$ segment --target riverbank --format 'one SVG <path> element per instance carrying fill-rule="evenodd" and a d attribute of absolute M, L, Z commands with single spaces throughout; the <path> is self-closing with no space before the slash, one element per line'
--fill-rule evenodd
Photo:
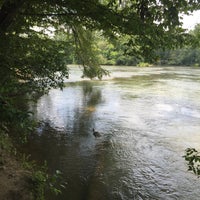
<path fill-rule="evenodd" d="M 35 161 L 30 161 L 25 154 L 18 153 L 16 149 L 12 143 L 12 139 L 0 129 L 0 200 L 42 200 L 46 199 L 46 195 L 50 193 L 50 194 L 54 196 L 61 194 L 61 189 L 65 188 L 65 183 L 62 181 L 61 176 L 62 173 L 58 170 L 53 174 L 48 174 L 48 167 L 46 162 L 44 165 L 37 165 Z"/>
<path fill-rule="evenodd" d="M 11 141 L 8 136 L 1 132 L 0 137 L 0 199 L 3 200 L 32 200 L 31 183 L 31 172 L 25 169 L 24 168 L 20 160 L 18 160 L 14 153 L 14 149 L 12 145 Z"/>
<path fill-rule="evenodd" d="M 20 164 L 16 159 L 16 158 L 10 155 L 6 152 L 0 151 L 1 159 L 3 159 L 3 162 L 1 162 L 0 169 L 0 199 L 5 200 L 18 200 L 16 199 L 25 200 L 32 200 L 32 195 L 30 189 L 30 183 L 31 175 L 28 171 L 24 170 Z"/>

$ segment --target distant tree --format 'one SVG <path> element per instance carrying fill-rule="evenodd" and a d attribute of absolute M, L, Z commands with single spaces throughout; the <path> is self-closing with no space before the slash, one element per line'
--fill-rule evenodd
<path fill-rule="evenodd" d="M 192 30 L 191 29 L 190 34 L 194 36 L 194 42 L 192 43 L 193 47 L 195 47 L 200 48 L 200 24 L 197 24 L 194 29 L 195 30 Z"/>
<path fill-rule="evenodd" d="M 190 43 L 185 43 L 181 48 L 173 49 L 175 50 L 168 49 L 164 51 L 163 50 L 159 50 L 157 53 L 160 58 L 160 63 L 163 64 L 167 65 L 171 65 L 194 66 L 200 66 L 200 24 L 197 24 L 194 29 L 193 31 L 192 29 L 189 33 L 188 41 L 190 41 Z"/>

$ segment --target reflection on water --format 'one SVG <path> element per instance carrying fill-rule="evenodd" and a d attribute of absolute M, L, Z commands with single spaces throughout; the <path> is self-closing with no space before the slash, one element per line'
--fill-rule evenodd
<path fill-rule="evenodd" d="M 200 199 L 199 185 L 200 180 L 188 172 L 186 164 L 182 156 L 186 147 L 200 148 L 200 89 L 200 69 L 182 68 L 134 68 L 122 67 L 120 68 L 111 68 L 113 76 L 101 81 L 80 81 L 77 77 L 78 72 L 76 68 L 76 78 L 69 80 L 63 91 L 57 90 L 51 90 L 49 95 L 42 96 L 33 108 L 36 117 L 41 123 L 36 134 L 32 135 L 30 141 L 27 145 L 26 151 L 32 154 L 33 158 L 39 161 L 47 160 L 51 170 L 60 169 L 63 173 L 63 177 L 68 184 L 62 196 L 58 196 L 58 200 L 86 200 L 139 199 L 179 199 L 183 200 L 194 199 Z M 92 134 L 93 128 L 101 132 L 103 137 L 96 139 Z"/>

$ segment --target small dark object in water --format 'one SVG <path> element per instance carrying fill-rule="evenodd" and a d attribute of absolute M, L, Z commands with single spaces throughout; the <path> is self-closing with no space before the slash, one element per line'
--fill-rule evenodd
<path fill-rule="evenodd" d="M 93 135 L 96 137 L 101 137 L 101 134 L 97 131 L 95 131 L 94 127 L 93 129 Z"/>

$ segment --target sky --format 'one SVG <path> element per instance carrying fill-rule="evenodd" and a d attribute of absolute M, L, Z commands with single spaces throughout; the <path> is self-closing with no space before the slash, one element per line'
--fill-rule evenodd
<path fill-rule="evenodd" d="M 200 10 L 193 12 L 193 14 L 189 16 L 185 15 L 183 18 L 183 28 L 189 29 L 190 30 L 194 29 L 195 25 L 199 23 L 200 23 Z"/>

